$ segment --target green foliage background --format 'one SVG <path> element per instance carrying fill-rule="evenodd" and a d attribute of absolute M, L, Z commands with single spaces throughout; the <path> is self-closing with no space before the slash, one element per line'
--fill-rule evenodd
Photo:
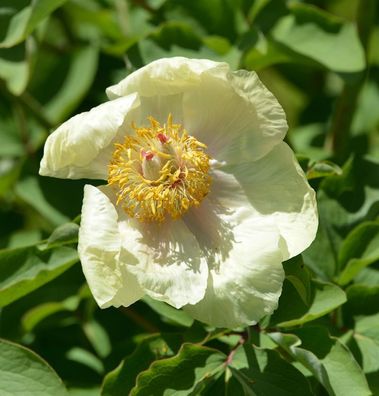
<path fill-rule="evenodd" d="M 354 396 L 379 395 L 379 6 L 376 0 L 320 0 L 316 1 L 248 0 L 0 0 L 0 379 L 0 395 L 73 395 L 77 396 L 166 395 L 219 395 L 294 396 L 319 395 Z M 59 124 L 73 114 L 87 110 L 105 100 L 104 89 L 153 59 L 177 55 L 226 61 L 234 68 L 255 70 L 285 108 L 290 126 L 287 142 L 292 146 L 318 195 L 320 226 L 315 243 L 300 256 L 285 263 L 286 279 L 278 310 L 250 329 L 212 329 L 194 321 L 181 311 L 147 298 L 128 308 L 99 310 L 91 296 L 80 268 L 75 247 L 84 181 L 57 180 L 37 176 L 45 138 Z"/>

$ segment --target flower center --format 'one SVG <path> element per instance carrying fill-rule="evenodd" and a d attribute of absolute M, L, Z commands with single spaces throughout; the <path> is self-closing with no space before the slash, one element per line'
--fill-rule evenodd
<path fill-rule="evenodd" d="M 149 117 L 150 127 L 137 127 L 133 124 L 135 135 L 125 137 L 124 143 L 115 145 L 115 150 L 109 167 L 108 178 L 108 184 L 115 187 L 117 198 L 117 204 L 121 206 L 127 214 L 143 222 L 164 221 L 168 215 L 175 219 L 180 217 L 192 206 L 198 206 L 203 199 L 209 192 L 211 179 L 208 173 L 210 157 L 203 151 L 207 146 L 188 134 L 181 124 L 173 124 L 171 113 L 166 124 L 162 125 L 152 117 Z"/>

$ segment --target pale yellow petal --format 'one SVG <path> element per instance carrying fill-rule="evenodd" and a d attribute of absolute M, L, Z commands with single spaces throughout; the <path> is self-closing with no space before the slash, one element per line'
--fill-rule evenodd
<path fill-rule="evenodd" d="M 134 275 L 127 271 L 126 265 L 127 261 L 122 253 L 121 244 L 122 239 L 118 227 L 118 215 L 113 205 L 107 196 L 99 189 L 90 185 L 85 186 L 79 238 L 78 250 L 83 270 L 89 286 L 94 297 L 101 308 L 120 305 L 127 306 L 140 299 L 144 294 L 137 281 Z"/>
<path fill-rule="evenodd" d="M 286 243 L 283 246 L 283 253 L 285 260 L 302 252 L 311 244 L 315 237 L 318 225 L 317 203 L 314 190 L 309 185 L 291 149 L 283 141 L 264 157 L 257 161 L 227 168 L 239 181 L 258 217 L 270 219 L 276 224 L 282 237 Z"/>
<path fill-rule="evenodd" d="M 146 294 L 155 299 L 163 301 L 177 308 L 189 303 L 195 303 L 203 298 L 207 283 L 208 271 L 205 258 L 201 255 L 201 251 L 196 239 L 181 220 L 170 221 L 160 224 L 153 223 L 149 224 L 142 224 L 126 217 L 120 224 L 123 248 L 128 255 L 133 258 L 127 266 L 129 272 L 133 273 Z"/>
<path fill-rule="evenodd" d="M 215 170 L 213 174 L 213 188 L 212 192 L 199 208 L 192 209 L 185 218 L 186 223 L 198 240 L 208 263 L 209 271 L 208 285 L 204 298 L 196 304 L 184 306 L 184 310 L 196 319 L 217 327 L 234 327 L 254 324 L 265 315 L 271 314 L 277 306 L 282 287 L 284 276 L 282 265 L 282 253 L 280 247 L 281 239 L 275 224 L 262 218 L 256 217 L 255 213 L 239 184 L 233 176 Z"/>
<path fill-rule="evenodd" d="M 87 112 L 76 115 L 64 123 L 48 137 L 44 149 L 44 154 L 40 166 L 40 174 L 44 176 L 51 176 L 61 178 L 70 178 L 74 179 L 83 178 L 107 179 L 107 166 L 114 148 L 112 143 L 130 132 L 132 121 L 139 116 L 139 100 L 138 95 L 134 93 L 126 97 L 104 103 Z"/>

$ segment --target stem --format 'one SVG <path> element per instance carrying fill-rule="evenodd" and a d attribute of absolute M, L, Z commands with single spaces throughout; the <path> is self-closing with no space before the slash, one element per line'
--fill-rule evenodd
<path fill-rule="evenodd" d="M 231 364 L 232 362 L 237 349 L 247 341 L 247 339 L 246 335 L 241 335 L 241 336 L 235 347 L 230 351 L 225 361 L 225 366 L 227 366 Z"/>
<path fill-rule="evenodd" d="M 14 100 L 13 105 L 13 109 L 16 121 L 17 121 L 19 131 L 20 135 L 20 139 L 23 145 L 25 152 L 29 155 L 31 155 L 33 150 L 32 149 L 30 143 L 30 138 L 29 134 L 28 125 L 25 115 L 24 110 L 18 101 Z"/>
<path fill-rule="evenodd" d="M 132 0 L 132 2 L 133 4 L 142 8 L 151 13 L 155 13 L 156 10 L 147 3 L 146 0 Z"/>
<path fill-rule="evenodd" d="M 257 346 L 260 346 L 260 337 L 261 329 L 258 323 L 257 325 L 249 326 L 247 329 L 248 340 L 249 344 L 253 344 Z"/>
<path fill-rule="evenodd" d="M 31 111 L 33 115 L 39 122 L 42 126 L 49 130 L 53 128 L 54 124 L 45 116 L 43 106 L 32 96 L 26 91 L 25 91 L 18 97 L 19 99 L 22 103 L 24 105 Z"/>
<path fill-rule="evenodd" d="M 126 307 L 120 307 L 119 309 L 122 313 L 133 321 L 143 329 L 148 332 L 151 333 L 159 333 L 160 329 L 153 324 L 151 323 L 147 320 L 141 315 L 130 307 L 124 308 Z"/>
<path fill-rule="evenodd" d="M 366 53 L 366 60 L 367 58 L 367 52 L 371 31 L 373 26 L 375 22 L 376 10 L 377 0 L 361 0 L 358 6 L 357 13 L 357 21 L 358 33 L 364 49 Z"/>
<path fill-rule="evenodd" d="M 128 5 L 125 1 L 116 0 L 114 3 L 118 24 L 124 36 L 127 37 L 130 35 L 129 20 L 129 12 Z"/>
<path fill-rule="evenodd" d="M 22 117 L 25 117 L 24 108 L 30 111 L 32 114 L 41 125 L 48 130 L 52 129 L 55 125 L 45 116 L 43 106 L 32 96 L 26 91 L 19 96 L 17 96 L 8 91 L 5 85 L 0 81 L 0 93 L 4 95 L 10 103 L 12 103 L 18 109 L 14 110 L 18 117 L 20 115 L 20 111 L 22 111 Z M 27 126 L 22 125 L 22 129 L 23 128 L 22 132 L 25 136 Z M 19 109 L 20 105 L 23 108 Z M 27 123 L 27 119 L 25 122 Z"/>
<path fill-rule="evenodd" d="M 349 154 L 349 145 L 351 133 L 351 127 L 356 107 L 359 94 L 367 75 L 367 65 L 366 70 L 360 74 L 354 82 L 350 83 L 346 82 L 340 96 L 337 101 L 335 111 L 331 123 L 330 133 L 333 152 L 337 162 L 342 163 L 346 160 Z M 366 66 L 367 64 L 367 48 L 371 30 L 374 23 L 375 16 L 376 0 L 360 0 L 357 11 L 357 26 L 360 39 L 366 55 Z"/>

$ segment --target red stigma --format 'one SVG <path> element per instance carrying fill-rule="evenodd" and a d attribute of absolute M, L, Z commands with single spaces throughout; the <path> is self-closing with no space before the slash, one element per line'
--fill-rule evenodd
<path fill-rule="evenodd" d="M 169 140 L 169 137 L 166 135 L 162 133 L 158 133 L 157 136 L 157 137 L 163 145 L 165 143 Z"/>
<path fill-rule="evenodd" d="M 148 160 L 148 161 L 153 159 L 154 155 L 154 153 L 150 151 L 147 152 L 143 150 L 141 150 L 141 154 L 144 159 Z"/>

